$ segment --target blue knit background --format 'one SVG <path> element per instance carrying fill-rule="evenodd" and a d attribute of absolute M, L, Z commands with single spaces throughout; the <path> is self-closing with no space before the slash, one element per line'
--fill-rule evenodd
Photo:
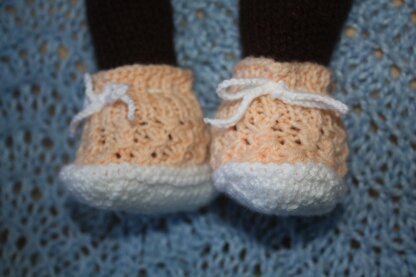
<path fill-rule="evenodd" d="M 416 0 L 368 0 L 356 1 L 331 66 L 336 80 L 336 97 L 346 102 L 353 109 L 345 118 L 351 153 L 349 161 L 350 171 L 346 179 L 350 192 L 344 203 L 328 216 L 309 218 L 282 218 L 256 214 L 223 197 L 197 212 L 158 217 L 147 217 L 100 211 L 75 202 L 63 189 L 56 176 L 62 165 L 73 159 L 79 140 L 68 138 L 67 128 L 70 119 L 81 107 L 83 96 L 82 73 L 95 71 L 91 39 L 86 25 L 83 0 L 0 0 L 0 276 L 324 276 L 415 276 L 416 272 L 416 52 Z M 195 88 L 206 113 L 212 113 L 219 102 L 213 91 L 217 83 L 230 75 L 232 67 L 239 59 L 237 17 L 238 13 L 237 0 L 174 0 L 176 35 L 176 47 L 181 65 L 193 69 L 196 77 Z"/>

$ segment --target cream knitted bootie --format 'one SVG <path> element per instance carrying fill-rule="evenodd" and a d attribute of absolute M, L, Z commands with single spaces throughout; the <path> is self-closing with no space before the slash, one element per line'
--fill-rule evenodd
<path fill-rule="evenodd" d="M 236 66 L 233 79 L 223 82 L 218 89 L 219 96 L 225 100 L 221 105 L 216 115 L 216 119 L 206 119 L 206 122 L 212 124 L 211 163 L 214 170 L 213 180 L 217 189 L 227 194 L 249 208 L 264 213 L 282 215 L 312 215 L 327 213 L 341 200 L 346 191 L 342 178 L 347 172 L 346 160 L 348 153 L 345 132 L 339 114 L 348 112 L 346 106 L 328 96 L 327 89 L 330 82 L 330 71 L 322 66 L 310 63 L 280 63 L 266 58 L 246 58 Z"/>
<path fill-rule="evenodd" d="M 211 171 L 208 162 L 208 151 L 209 137 L 202 120 L 202 113 L 196 98 L 192 91 L 192 76 L 190 71 L 164 65 L 133 65 L 100 72 L 91 77 L 86 76 L 86 90 L 87 98 L 84 110 L 75 117 L 72 123 L 73 129 L 79 121 L 86 119 L 81 144 L 74 163 L 63 168 L 60 175 L 67 188 L 81 201 L 98 208 L 121 210 L 147 214 L 163 213 L 195 209 L 210 202 L 216 194 L 211 182 Z"/>

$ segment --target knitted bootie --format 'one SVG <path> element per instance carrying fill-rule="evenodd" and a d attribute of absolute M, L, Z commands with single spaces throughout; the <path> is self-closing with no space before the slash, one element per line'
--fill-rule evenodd
<path fill-rule="evenodd" d="M 325 67 L 310 63 L 280 63 L 266 58 L 247 58 L 236 66 L 233 79 L 223 82 L 218 89 L 219 96 L 225 100 L 221 105 L 215 119 L 206 119 L 206 123 L 212 123 L 211 165 L 215 171 L 213 175 L 214 184 L 218 190 L 224 192 L 244 205 L 259 212 L 281 215 L 314 215 L 328 212 L 341 200 L 346 190 L 341 178 L 347 173 L 346 159 L 348 154 L 345 130 L 338 114 L 347 112 L 346 106 L 328 96 L 327 89 L 330 82 L 330 72 Z"/>
<path fill-rule="evenodd" d="M 194 209 L 209 202 L 216 194 L 211 182 L 211 172 L 208 160 L 209 135 L 203 124 L 202 113 L 196 98 L 191 89 L 192 79 L 192 72 L 165 65 L 133 65 L 100 72 L 91 77 L 86 76 L 86 92 L 87 98 L 84 110 L 75 117 L 72 123 L 73 129 L 79 121 L 86 119 L 81 144 L 74 163 L 65 167 L 61 172 L 61 177 L 66 186 L 80 201 L 99 208 L 121 210 L 147 214 L 171 212 Z"/>

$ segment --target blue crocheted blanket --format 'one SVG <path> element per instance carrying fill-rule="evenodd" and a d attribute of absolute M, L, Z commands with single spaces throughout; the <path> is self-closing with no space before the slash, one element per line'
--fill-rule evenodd
<path fill-rule="evenodd" d="M 416 130 L 415 118 L 416 102 L 416 2 L 412 0 L 364 0 L 355 2 L 331 65 L 336 83 L 335 97 L 350 105 L 351 111 L 345 118 L 350 148 L 349 173 L 346 179 L 349 189 L 348 198 L 333 212 L 325 216 L 308 218 L 282 218 L 254 213 L 223 197 L 199 211 L 168 216 L 148 217 L 96 210 L 76 202 L 63 189 L 57 177 L 59 169 L 74 158 L 79 139 L 68 138 L 68 122 L 81 107 L 83 100 L 82 73 L 96 71 L 90 37 L 86 24 L 83 0 L 1 0 L 0 8 L 0 276 L 306 276 L 414 276 L 416 272 Z M 238 29 L 236 24 L 238 0 L 174 0 L 176 47 L 180 64 L 195 71 L 195 90 L 206 113 L 213 113 L 219 101 L 214 92 L 217 83 L 230 76 L 232 67 L 239 59 Z"/>

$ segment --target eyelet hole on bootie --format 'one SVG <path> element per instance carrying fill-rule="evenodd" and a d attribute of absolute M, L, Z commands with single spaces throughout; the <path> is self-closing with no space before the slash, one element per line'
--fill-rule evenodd
<path fill-rule="evenodd" d="M 290 129 L 296 132 L 299 132 L 300 130 L 298 127 L 292 126 L 291 125 Z"/>

